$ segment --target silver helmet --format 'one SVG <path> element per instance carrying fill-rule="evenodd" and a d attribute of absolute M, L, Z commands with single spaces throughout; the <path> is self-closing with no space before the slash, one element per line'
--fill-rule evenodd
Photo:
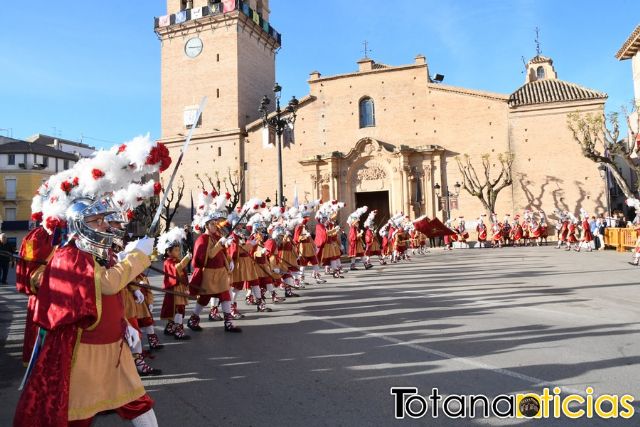
<path fill-rule="evenodd" d="M 68 224 L 69 234 L 76 237 L 76 246 L 81 250 L 92 254 L 103 259 L 108 259 L 108 255 L 113 243 L 114 234 L 110 232 L 104 232 L 95 230 L 88 225 L 86 221 L 87 217 L 98 215 L 102 215 L 107 216 L 119 212 L 119 210 L 113 201 L 108 198 L 103 198 L 96 200 L 89 198 L 78 198 L 72 202 L 65 214 Z"/>

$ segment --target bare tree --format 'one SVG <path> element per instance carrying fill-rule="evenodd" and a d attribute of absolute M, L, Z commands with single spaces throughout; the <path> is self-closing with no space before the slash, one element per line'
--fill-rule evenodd
<path fill-rule="evenodd" d="M 173 186 L 169 190 L 169 192 L 166 199 L 160 216 L 164 223 L 164 230 L 170 230 L 172 220 L 180 207 L 181 201 L 184 195 L 185 184 L 183 176 L 180 176 L 180 181 L 178 185 L 177 192 Z M 162 190 L 163 194 L 166 190 L 163 186 Z"/>
<path fill-rule="evenodd" d="M 461 159 L 459 155 L 455 157 L 459 169 L 463 177 L 462 187 L 471 195 L 478 198 L 486 209 L 488 215 L 491 215 L 495 210 L 495 205 L 499 192 L 512 184 L 512 167 L 514 156 L 512 152 L 498 153 L 498 161 L 500 165 L 500 171 L 496 179 L 492 178 L 491 170 L 492 166 L 489 154 L 482 154 L 482 163 L 483 173 L 479 176 L 476 171 L 475 167 L 471 162 L 471 157 L 465 153 Z"/>
<path fill-rule="evenodd" d="M 134 212 L 134 216 L 136 225 L 131 230 L 132 233 L 137 234 L 141 234 L 149 229 L 159 204 L 159 200 L 158 196 L 154 196 L 136 208 Z M 156 237 L 160 232 L 156 226 Z"/>
<path fill-rule="evenodd" d="M 637 140 L 638 136 L 637 132 L 639 123 L 632 127 L 631 116 L 624 108 L 621 113 L 626 119 L 629 131 L 629 138 L 620 138 L 620 113 L 616 112 L 607 115 L 590 113 L 586 114 L 574 113 L 568 115 L 567 124 L 573 135 L 574 139 L 581 147 L 583 156 L 597 163 L 606 166 L 616 182 L 626 197 L 637 198 L 640 188 L 640 182 L 628 182 L 622 173 L 620 166 L 616 161 L 620 160 L 634 172 L 635 176 L 640 176 L 640 161 L 637 156 L 638 152 Z"/>
<path fill-rule="evenodd" d="M 243 171 L 236 170 L 232 171 L 229 167 L 227 171 L 227 176 L 220 179 L 220 174 L 217 170 L 213 173 L 213 177 L 207 173 L 204 174 L 204 179 L 198 174 L 195 175 L 197 180 L 201 183 L 201 189 L 212 190 L 219 194 L 222 192 L 222 187 L 224 187 L 224 192 L 228 192 L 230 195 L 229 203 L 227 205 L 227 209 L 231 211 L 236 208 L 236 207 L 241 200 L 244 187 L 245 175 Z M 209 185 L 207 186 L 204 180 L 205 178 Z"/>

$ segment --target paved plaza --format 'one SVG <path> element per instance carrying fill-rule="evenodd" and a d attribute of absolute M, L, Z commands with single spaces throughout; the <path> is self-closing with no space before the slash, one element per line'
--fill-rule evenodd
<path fill-rule="evenodd" d="M 595 394 L 631 394 L 640 399 L 638 367 L 640 360 L 640 295 L 637 288 L 639 269 L 627 264 L 631 255 L 612 252 L 576 253 L 546 247 L 442 251 L 436 250 L 405 263 L 348 273 L 345 279 L 308 287 L 299 299 L 289 299 L 269 313 L 258 313 L 241 303 L 248 317 L 237 324 L 245 329 L 242 334 L 224 334 L 221 323 L 203 321 L 204 331 L 183 343 L 160 335 L 166 345 L 150 363 L 164 371 L 164 375 L 143 380 L 155 403 L 160 426 L 174 426 L 395 425 L 530 425 L 533 421 L 489 419 L 451 420 L 446 418 L 394 421 L 392 386 L 417 387 L 422 395 L 429 395 L 434 386 L 443 394 L 484 394 L 488 396 L 525 392 L 541 392 L 543 387 L 561 387 L 563 393 L 584 393 L 587 386 L 595 388 Z M 18 396 L 17 388 L 23 372 L 20 359 L 25 300 L 11 286 L 0 288 L 2 339 L 0 357 L 0 425 L 9 425 Z M 630 421 L 579 420 L 578 425 L 637 425 L 638 413 Z M 98 419 L 97 426 L 125 425 L 114 414 Z M 551 420 L 543 425 L 567 425 L 568 419 Z M 160 285 L 160 278 L 155 276 L 152 283 Z"/>

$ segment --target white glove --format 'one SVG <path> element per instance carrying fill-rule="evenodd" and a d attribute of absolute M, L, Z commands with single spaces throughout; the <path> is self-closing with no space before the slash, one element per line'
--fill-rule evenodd
<path fill-rule="evenodd" d="M 122 251 L 118 253 L 117 254 L 117 258 L 118 262 L 121 262 L 126 258 L 127 254 L 126 252 Z"/>
<path fill-rule="evenodd" d="M 144 297 L 143 293 L 139 290 L 136 290 L 133 292 L 133 296 L 134 294 L 136 304 L 141 304 L 143 301 L 144 303 Z"/>
<path fill-rule="evenodd" d="M 233 271 L 235 267 L 235 265 L 233 261 L 230 261 L 229 266 L 229 271 L 232 272 L 233 272 Z"/>
<path fill-rule="evenodd" d="M 227 238 L 225 237 L 221 237 L 218 241 L 219 244 L 224 246 L 226 244 Z"/>
<path fill-rule="evenodd" d="M 281 272 L 282 271 L 278 268 L 273 268 L 273 272 L 277 274 L 280 274 Z"/>
<path fill-rule="evenodd" d="M 149 304 L 148 307 L 150 313 L 154 312 L 153 311 L 153 305 L 151 304 Z"/>
<path fill-rule="evenodd" d="M 154 247 L 154 239 L 148 237 L 145 237 L 129 243 L 125 246 L 124 252 L 131 252 L 135 250 L 138 250 L 144 253 L 145 255 L 149 256 L 152 254 Z"/>
<path fill-rule="evenodd" d="M 133 348 L 137 346 L 140 342 L 140 337 L 138 332 L 135 328 L 130 325 L 127 325 L 127 329 L 125 333 L 125 339 L 126 339 L 129 346 L 129 347 Z"/>

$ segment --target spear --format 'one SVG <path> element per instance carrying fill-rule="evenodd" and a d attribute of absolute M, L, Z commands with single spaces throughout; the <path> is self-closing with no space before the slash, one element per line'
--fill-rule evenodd
<path fill-rule="evenodd" d="M 175 166 L 164 192 L 163 196 L 159 204 L 151 224 L 146 234 L 147 236 L 152 237 L 156 230 L 160 217 L 174 180 L 185 153 L 189 145 L 195 128 L 201 116 L 203 110 L 207 102 L 207 98 L 205 95 L 202 99 L 196 114 L 195 119 L 190 129 Z"/>

